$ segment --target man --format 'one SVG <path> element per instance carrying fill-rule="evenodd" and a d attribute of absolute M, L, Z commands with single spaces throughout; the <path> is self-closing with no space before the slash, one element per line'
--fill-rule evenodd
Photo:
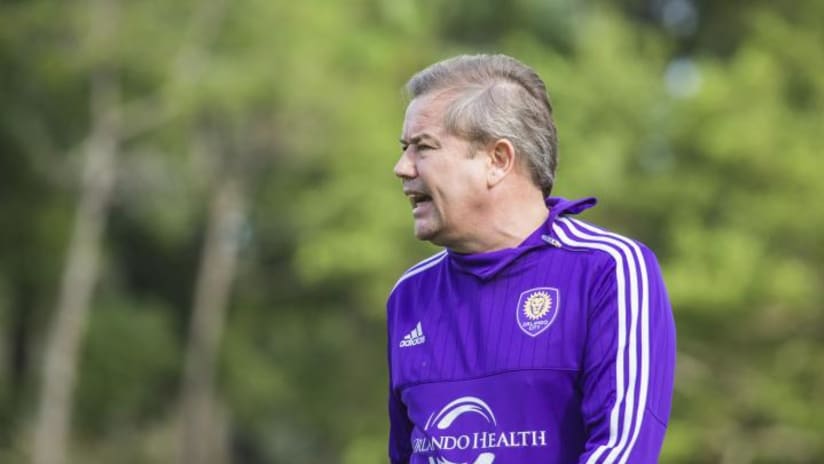
<path fill-rule="evenodd" d="M 671 310 L 655 257 L 645 246 L 571 217 L 596 204 L 594 198 L 574 201 L 550 197 L 558 154 L 551 106 L 543 82 L 532 69 L 508 56 L 459 56 L 433 65 L 413 76 L 406 86 L 411 98 L 403 126 L 401 155 L 394 169 L 412 206 L 415 235 L 446 249 L 409 269 L 398 281 L 388 299 L 390 453 L 391 463 L 466 463 L 483 464 L 656 463 L 669 417 L 675 358 L 675 331 Z"/>

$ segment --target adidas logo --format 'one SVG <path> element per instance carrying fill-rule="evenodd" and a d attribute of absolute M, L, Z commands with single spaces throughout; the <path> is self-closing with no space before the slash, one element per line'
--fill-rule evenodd
<path fill-rule="evenodd" d="M 400 348 L 409 347 L 417 345 L 422 344 L 426 341 L 426 337 L 423 335 L 421 323 L 419 320 L 415 329 L 414 329 L 408 334 L 404 336 L 400 343 Z"/>

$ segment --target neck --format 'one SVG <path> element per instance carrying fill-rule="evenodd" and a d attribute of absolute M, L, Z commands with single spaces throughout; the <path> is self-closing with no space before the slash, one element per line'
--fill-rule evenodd
<path fill-rule="evenodd" d="M 470 240 L 465 241 L 458 246 L 447 246 L 452 250 L 461 253 L 481 253 L 516 247 L 521 243 L 534 231 L 546 221 L 549 211 L 539 190 L 532 189 L 520 195 L 510 195 L 506 198 L 499 198 L 489 202 L 489 209 L 478 218 L 478 233 Z"/>

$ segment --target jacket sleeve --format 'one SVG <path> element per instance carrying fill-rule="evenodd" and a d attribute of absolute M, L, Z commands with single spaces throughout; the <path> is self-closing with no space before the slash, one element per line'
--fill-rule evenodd
<path fill-rule="evenodd" d="M 387 350 L 389 395 L 388 393 L 389 432 L 388 452 L 391 464 L 408 464 L 412 452 L 410 438 L 411 440 L 412 424 L 408 417 L 406 407 L 403 403 L 399 393 L 394 387 L 393 383 L 393 364 L 392 359 L 393 347 L 391 333 L 392 321 L 390 308 L 392 303 L 389 303 L 387 307 Z"/>
<path fill-rule="evenodd" d="M 579 464 L 620 463 L 657 464 L 669 417 L 675 362 L 675 327 L 671 308 L 656 258 L 650 250 L 635 242 L 623 240 L 609 251 L 610 259 L 596 278 L 593 285 L 581 381 L 582 407 L 587 437 L 584 453 L 580 456 Z"/>
<path fill-rule="evenodd" d="M 405 464 L 409 463 L 411 452 L 410 440 L 412 428 L 412 425 L 407 416 L 406 409 L 398 396 L 390 387 L 389 400 L 389 416 L 390 420 L 389 441 L 389 455 L 391 464 Z"/>

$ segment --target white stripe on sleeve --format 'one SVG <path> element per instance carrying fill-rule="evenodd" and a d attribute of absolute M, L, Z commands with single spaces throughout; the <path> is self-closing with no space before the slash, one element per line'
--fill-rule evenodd
<path fill-rule="evenodd" d="M 447 256 L 447 252 L 445 250 L 429 258 L 414 266 L 408 271 L 402 275 L 393 287 L 390 294 L 396 289 L 401 282 L 438 264 Z"/>
<path fill-rule="evenodd" d="M 618 295 L 618 345 L 616 351 L 616 399 L 610 414 L 610 433 L 608 442 L 598 447 L 586 463 L 593 464 L 608 450 L 604 463 L 625 462 L 638 435 L 645 407 L 648 381 L 648 287 L 646 267 L 638 245 L 622 237 L 567 218 L 558 218 L 569 230 L 569 235 L 556 224 L 552 226 L 562 243 L 570 246 L 600 250 L 609 254 L 616 263 L 616 288 Z M 639 315 L 641 319 L 641 389 L 636 407 L 635 391 L 638 380 L 638 335 Z M 624 361 L 626 355 L 628 364 L 628 371 L 625 378 Z M 630 323 L 627 331 L 627 305 L 629 306 Z M 619 420 L 623 406 L 623 421 Z M 634 431 L 632 424 L 635 415 Z"/>
<path fill-rule="evenodd" d="M 640 432 L 645 410 L 649 384 L 649 304 L 650 300 L 649 293 L 649 278 L 645 259 L 639 245 L 633 241 L 614 233 L 597 228 L 578 220 L 570 220 L 576 225 L 591 232 L 616 239 L 630 246 L 638 263 L 640 272 L 641 287 L 641 360 L 640 364 L 641 376 L 638 406 L 636 410 L 636 420 L 631 440 L 619 460 L 619 464 L 625 464 Z M 613 462 L 609 458 L 607 462 Z M 610 453 L 611 458 L 614 453 Z"/>

